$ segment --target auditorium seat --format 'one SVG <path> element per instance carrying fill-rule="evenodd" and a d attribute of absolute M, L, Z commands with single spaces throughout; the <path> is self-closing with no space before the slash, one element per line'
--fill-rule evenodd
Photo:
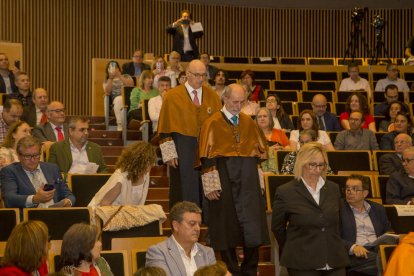
<path fill-rule="evenodd" d="M 327 100 L 327 102 L 333 103 L 335 101 L 334 99 L 334 95 L 333 91 L 309 91 L 303 90 L 301 93 L 302 97 L 302 101 L 307 102 L 312 102 L 314 96 L 318 94 L 321 94 L 325 96 Z"/>
<path fill-rule="evenodd" d="M 349 97 L 352 93 L 355 93 L 355 91 L 337 91 L 336 95 L 337 95 L 336 101 L 339 102 L 347 102 L 347 101 Z M 365 91 L 357 91 L 366 97 L 367 99 L 368 97 L 368 93 Z"/>
<path fill-rule="evenodd" d="M 308 60 L 308 65 L 336 65 L 335 62 L 335 58 L 319 58 L 309 57 Z"/>
<path fill-rule="evenodd" d="M 307 65 L 307 61 L 306 58 L 294 57 L 281 57 L 279 58 L 279 62 L 280 64 L 291 65 Z"/>
<path fill-rule="evenodd" d="M 346 186 L 346 182 L 349 175 L 327 175 L 326 178 L 331 181 L 334 182 L 339 185 L 340 190 L 343 197 L 345 197 L 344 190 L 344 189 Z M 370 187 L 369 192 L 367 196 L 367 198 L 372 198 L 376 197 L 374 181 L 373 176 L 369 175 L 365 175 L 366 178 L 369 179 Z"/>
<path fill-rule="evenodd" d="M 405 72 L 401 78 L 402 78 L 406 81 L 414 81 L 414 72 Z"/>
<path fill-rule="evenodd" d="M 315 81 L 338 81 L 338 73 L 336 72 L 323 72 L 315 71 L 311 71 L 309 72 L 310 78 L 310 80 Z"/>
<path fill-rule="evenodd" d="M 384 66 L 384 72 L 373 72 L 372 74 L 372 78 L 373 82 L 377 82 L 378 80 L 383 79 L 387 77 L 386 69 Z M 374 88 L 375 90 L 375 85 Z"/>
<path fill-rule="evenodd" d="M 310 102 L 298 102 L 297 104 L 298 110 L 298 114 L 300 114 L 303 110 L 308 109 L 312 110 L 312 103 Z M 325 109 L 329 112 L 334 112 L 332 105 L 332 103 L 328 102 L 327 103 L 327 109 Z"/>
<path fill-rule="evenodd" d="M 398 214 L 395 206 L 393 205 L 384 205 L 389 221 L 390 221 L 392 230 L 397 234 L 406 234 L 414 231 L 414 216 L 398 216 Z"/>
<path fill-rule="evenodd" d="M 248 64 L 249 62 L 249 58 L 247 57 L 236 57 L 224 56 L 223 59 L 224 63 L 235 63 Z"/>
<path fill-rule="evenodd" d="M 392 59 L 388 58 L 379 58 L 375 59 L 370 58 L 366 59 L 367 66 L 368 65 L 385 65 L 391 63 L 393 63 Z"/>
<path fill-rule="evenodd" d="M 336 63 L 338 66 L 342 65 L 346 65 L 346 66 L 351 63 L 354 63 L 360 66 L 364 65 L 365 63 L 363 58 L 344 58 L 338 58 L 336 59 Z"/>
<path fill-rule="evenodd" d="M 241 75 L 242 71 L 240 70 L 228 70 L 226 71 L 229 79 L 239 79 Z"/>
<path fill-rule="evenodd" d="M 289 71 L 281 70 L 279 73 L 279 80 L 301 80 L 306 81 L 307 79 L 307 73 L 304 71 Z"/>
<path fill-rule="evenodd" d="M 277 58 L 273 57 L 252 57 L 252 63 L 255 64 L 277 64 Z"/>
<path fill-rule="evenodd" d="M 337 135 L 339 134 L 339 131 L 330 131 L 326 133 L 328 134 L 330 139 L 333 145 L 335 143 Z"/>
<path fill-rule="evenodd" d="M 267 205 L 267 210 L 270 211 L 272 210 L 275 192 L 278 187 L 294 179 L 294 175 L 268 175 L 266 176 L 265 177 L 266 193 Z"/>
<path fill-rule="evenodd" d="M 383 244 L 379 246 L 379 248 L 381 260 L 382 271 L 385 271 L 388 263 L 394 250 L 397 246 L 398 245 L 387 245 Z"/>
<path fill-rule="evenodd" d="M 13 229 L 16 225 L 20 223 L 20 213 L 18 208 L 1 208 L 0 211 L 0 256 L 3 256 L 4 254 L 5 247 L 8 239 Z"/>
<path fill-rule="evenodd" d="M 147 250 L 146 250 L 135 249 L 131 251 L 132 263 L 132 271 L 135 272 L 139 269 L 143 267 L 145 267 L 146 261 L 146 254 Z"/>
<path fill-rule="evenodd" d="M 412 102 L 414 102 L 414 91 L 409 91 L 409 96 L 410 110 L 411 114 L 413 114 L 412 111 Z"/>
<path fill-rule="evenodd" d="M 379 176 L 375 176 L 375 179 L 377 184 L 379 197 L 381 197 L 384 204 L 386 203 L 386 189 L 387 183 L 389 179 L 389 175 L 377 175 Z"/>
<path fill-rule="evenodd" d="M 265 80 L 275 80 L 276 78 L 276 72 L 274 71 L 254 71 L 255 77 L 256 80 L 260 80 L 258 79 Z"/>
<path fill-rule="evenodd" d="M 292 151 L 283 150 L 279 150 L 277 151 L 276 152 L 276 157 L 277 167 L 279 171 L 280 172 L 282 168 L 283 162 L 286 155 Z"/>
<path fill-rule="evenodd" d="M 307 90 L 319 90 L 332 91 L 336 91 L 337 89 L 337 82 L 335 81 L 307 81 L 306 84 Z"/>
<path fill-rule="evenodd" d="M 380 142 L 383 136 L 387 134 L 386 132 L 376 132 L 375 134 L 378 144 L 380 144 Z"/>
<path fill-rule="evenodd" d="M 80 207 L 87 207 L 89 203 L 102 186 L 106 183 L 109 178 L 110 178 L 111 174 L 68 174 L 68 186 L 76 198 L 76 202 L 75 206 Z"/>
<path fill-rule="evenodd" d="M 374 91 L 373 94 L 373 98 L 374 104 L 379 103 L 381 103 L 385 101 L 385 93 L 382 91 Z M 398 95 L 398 100 L 402 102 L 404 102 L 404 96 L 403 92 L 399 92 Z"/>
<path fill-rule="evenodd" d="M 298 117 L 300 116 L 296 115 L 291 115 L 289 116 L 291 121 L 292 121 L 294 128 L 294 129 L 298 129 Z"/>
<path fill-rule="evenodd" d="M 272 85 L 270 84 L 273 83 L 269 80 L 265 80 L 261 79 L 259 80 L 257 79 L 253 82 L 256 84 L 262 86 L 263 89 L 272 89 Z"/>
<path fill-rule="evenodd" d="M 52 240 L 62 240 L 64 233 L 74 224 L 83 222 L 84 223 L 90 224 L 91 220 L 90 212 L 88 208 L 82 207 L 73 207 L 69 208 L 25 208 L 23 211 L 24 217 L 24 221 L 31 220 L 39 220 L 44 222 L 47 226 L 49 230 L 49 235 Z"/>
<path fill-rule="evenodd" d="M 275 80 L 274 83 L 274 89 L 277 90 L 296 90 L 296 91 L 300 90 L 304 90 L 304 82 L 299 80 Z"/>
<path fill-rule="evenodd" d="M 335 111 L 338 116 L 341 114 L 341 113 L 346 112 L 346 102 L 336 102 L 334 103 L 335 109 Z"/>
<path fill-rule="evenodd" d="M 297 108 L 296 103 L 292 102 L 282 102 L 282 106 L 283 106 L 285 112 L 289 115 L 295 115 L 299 114 L 297 112 Z"/>
<path fill-rule="evenodd" d="M 287 101 L 298 102 L 299 100 L 299 95 L 298 91 L 288 90 L 267 90 L 267 97 L 269 97 L 271 95 L 277 95 L 281 101 Z"/>
<path fill-rule="evenodd" d="M 372 171 L 371 155 L 370 151 L 362 150 L 348 150 L 344 151 L 327 151 L 328 158 L 331 169 L 336 173 L 340 171 Z"/>

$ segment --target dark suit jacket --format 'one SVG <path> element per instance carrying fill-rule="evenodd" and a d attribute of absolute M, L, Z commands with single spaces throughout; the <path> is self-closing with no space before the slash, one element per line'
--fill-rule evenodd
<path fill-rule="evenodd" d="M 295 179 L 279 187 L 276 191 L 272 215 L 272 230 L 282 250 L 280 264 L 286 267 L 301 270 L 311 270 L 325 267 L 327 263 L 331 268 L 341 268 L 346 266 L 349 262 L 348 255 L 343 244 L 340 234 L 340 194 L 338 184 L 327 180 L 320 191 L 320 203 L 318 205 L 301 180 Z"/>
<path fill-rule="evenodd" d="M 18 93 L 18 89 L 16 85 L 15 84 L 15 77 L 13 72 L 9 70 L 9 74 L 8 75 L 9 77 L 12 90 L 12 92 L 17 93 Z M 6 86 L 3 78 L 0 74 L 0 93 L 6 93 Z"/>
<path fill-rule="evenodd" d="M 184 43 L 184 35 L 182 26 L 180 24 L 174 27 L 173 28 L 172 24 L 167 27 L 167 33 L 172 34 L 173 36 L 173 51 L 176 51 L 182 55 L 184 54 L 184 49 L 183 51 Z M 194 56 L 198 57 L 199 56 L 199 52 L 198 47 L 195 41 L 196 38 L 200 38 L 203 34 L 203 32 L 197 32 L 193 33 L 191 30 L 191 27 L 189 27 L 189 41 L 194 53 Z"/>
<path fill-rule="evenodd" d="M 171 236 L 166 240 L 149 248 L 146 254 L 146 266 L 154 266 L 162 268 L 166 272 L 168 276 L 187 275 L 184 264 L 181 258 L 180 253 L 176 244 Z M 216 263 L 214 252 L 212 248 L 197 243 L 199 250 L 194 258 L 196 264 L 198 268 Z"/>
<path fill-rule="evenodd" d="M 57 141 L 56 138 L 54 131 L 50 123 L 48 122 L 44 125 L 35 125 L 34 130 L 33 128 L 32 135 L 37 138 L 38 138 L 40 142 L 50 141 L 55 142 Z M 69 137 L 68 128 L 68 126 L 65 122 L 63 125 L 63 130 L 65 138 L 65 139 Z"/>
<path fill-rule="evenodd" d="M 0 172 L 0 178 L 2 194 L 6 208 L 26 208 L 26 200 L 29 195 L 34 195 L 36 192 L 33 185 L 23 168 L 20 162 L 16 162 L 4 167 Z M 40 167 L 46 179 L 49 184 L 54 184 L 56 191 L 54 197 L 54 201 L 57 202 L 63 199 L 68 198 L 72 203 L 72 207 L 75 203 L 75 198 L 64 181 L 55 181 L 62 178 L 59 168 L 54 164 L 40 162 Z"/>
<path fill-rule="evenodd" d="M 279 122 L 281 126 L 282 129 L 288 129 L 292 130 L 295 129 L 295 128 L 292 122 L 289 117 L 290 116 L 286 114 L 282 116 L 281 120 L 279 120 Z"/>
<path fill-rule="evenodd" d="M 66 173 L 70 170 L 73 161 L 70 147 L 70 143 L 69 138 L 65 140 L 60 142 L 55 143 L 51 146 L 50 151 L 48 162 L 57 164 L 62 172 Z M 89 162 L 97 163 L 99 166 L 97 173 L 107 173 L 107 168 L 103 156 L 101 147 L 98 144 L 88 141 L 86 146 L 86 150 Z"/>
<path fill-rule="evenodd" d="M 323 116 L 325 122 L 326 130 L 327 131 L 341 131 L 341 130 L 337 117 L 333 114 L 329 112 L 325 112 Z"/>
<path fill-rule="evenodd" d="M 36 106 L 34 105 L 30 105 L 26 107 L 25 106 L 21 120 L 26 122 L 27 123 L 32 127 L 34 127 L 35 126 L 37 122 L 36 111 Z"/>
<path fill-rule="evenodd" d="M 410 178 L 407 173 L 403 172 L 395 172 L 391 174 L 386 186 L 386 204 L 390 204 L 405 205 L 414 197 L 414 179 Z"/>
<path fill-rule="evenodd" d="M 133 62 L 130 62 L 123 64 L 122 69 L 122 74 L 127 74 L 133 77 L 135 76 L 135 69 L 134 64 Z M 145 70 L 150 70 L 150 69 L 149 65 L 145 64 L 146 63 L 141 63 L 140 68 L 141 66 L 141 72 Z"/>
<path fill-rule="evenodd" d="M 207 69 L 210 79 L 214 80 L 214 77 L 218 70 L 218 68 L 212 65 L 208 65 Z"/>
<path fill-rule="evenodd" d="M 354 215 L 350 206 L 344 198 L 341 203 L 342 205 L 341 211 L 342 227 L 342 238 L 346 248 L 348 253 L 352 246 L 356 241 L 356 224 Z M 375 202 L 367 201 L 371 207 L 369 214 L 372 223 L 377 237 L 382 235 L 391 229 L 391 225 L 387 217 L 385 209 L 383 206 Z"/>
<path fill-rule="evenodd" d="M 393 173 L 394 172 L 399 172 L 403 173 L 405 171 L 402 162 L 401 158 L 395 153 L 389 153 L 381 156 L 379 160 L 379 171 L 381 175 L 389 175 Z"/>

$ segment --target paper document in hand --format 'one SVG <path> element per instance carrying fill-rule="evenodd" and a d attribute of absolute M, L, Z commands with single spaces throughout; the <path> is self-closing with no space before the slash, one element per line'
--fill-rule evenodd
<path fill-rule="evenodd" d="M 199 32 L 203 31 L 203 28 L 201 23 L 199 22 L 195 22 L 197 23 L 194 23 L 190 25 L 191 29 L 191 30 L 194 34 L 194 32 Z"/>

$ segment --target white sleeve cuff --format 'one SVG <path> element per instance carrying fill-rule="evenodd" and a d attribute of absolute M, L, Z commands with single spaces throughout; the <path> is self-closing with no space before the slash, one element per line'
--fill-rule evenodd
<path fill-rule="evenodd" d="M 36 206 L 37 205 L 33 203 L 33 199 L 34 195 L 29 195 L 26 199 L 26 207 L 28 208 Z"/>
<path fill-rule="evenodd" d="M 173 140 L 170 140 L 160 144 L 160 149 L 162 154 L 162 158 L 164 163 L 178 157 L 178 155 L 176 149 L 175 144 Z"/>
<path fill-rule="evenodd" d="M 214 191 L 221 191 L 221 185 L 219 175 L 217 170 L 213 170 L 202 174 L 201 179 L 202 177 L 202 181 L 204 192 L 205 196 L 206 195 Z"/>
<path fill-rule="evenodd" d="M 265 188 L 264 178 L 262 169 L 259 166 L 258 168 L 258 172 L 260 184 L 261 189 L 264 190 Z"/>

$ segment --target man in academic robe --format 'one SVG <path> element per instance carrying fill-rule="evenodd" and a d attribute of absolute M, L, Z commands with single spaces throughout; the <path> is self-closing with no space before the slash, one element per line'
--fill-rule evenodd
<path fill-rule="evenodd" d="M 202 126 L 199 139 L 199 153 L 202 165 L 202 181 L 205 194 L 209 201 L 209 215 L 208 220 L 211 245 L 216 251 L 220 251 L 223 260 L 233 275 L 256 275 L 259 258 L 258 247 L 269 242 L 269 236 L 266 223 L 263 176 L 259 164 L 266 156 L 268 148 L 264 135 L 250 117 L 240 112 L 242 106 L 245 101 L 246 92 L 244 88 L 238 84 L 230 84 L 223 93 L 224 106 L 221 111 L 214 113 Z M 242 244 L 244 251 L 244 259 L 240 268 L 236 255 L 235 248 Z"/>
<path fill-rule="evenodd" d="M 180 85 L 168 91 L 163 100 L 158 126 L 158 131 L 160 138 L 160 145 L 163 161 L 170 166 L 170 188 L 169 203 L 171 207 L 180 201 L 188 201 L 193 202 L 201 207 L 201 184 L 200 171 L 195 166 L 198 147 L 198 141 L 197 139 L 202 123 L 215 112 L 221 109 L 221 100 L 213 90 L 207 86 L 203 85 L 206 77 L 206 69 L 204 64 L 198 60 L 193 60 L 188 66 L 186 71 L 187 81 L 184 85 Z"/>

